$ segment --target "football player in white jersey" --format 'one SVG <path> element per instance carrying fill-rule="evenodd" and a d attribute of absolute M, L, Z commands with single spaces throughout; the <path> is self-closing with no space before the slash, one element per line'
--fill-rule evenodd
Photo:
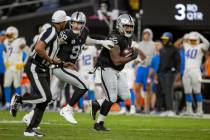
<path fill-rule="evenodd" d="M 203 56 L 205 51 L 207 51 L 209 46 L 209 42 L 204 36 L 197 32 L 190 32 L 187 37 L 187 41 L 183 44 L 185 51 L 185 68 L 183 77 L 183 81 L 185 93 L 186 105 L 187 109 L 186 111 L 186 115 L 191 115 L 193 111 L 192 110 L 192 93 L 196 94 L 195 95 L 196 100 L 197 104 L 197 110 L 196 114 L 200 116 L 204 115 L 203 114 L 202 103 L 201 84 L 201 73 L 200 66 L 201 68 L 202 58 Z M 202 42 L 199 41 L 201 40 Z"/>
<path fill-rule="evenodd" d="M 93 74 L 89 74 L 89 72 L 93 71 L 97 58 L 97 50 L 95 46 L 84 46 L 83 50 L 79 57 L 79 72 L 83 78 L 87 81 L 88 85 L 88 90 L 87 94 L 88 98 L 89 101 L 94 99 L 94 88 L 95 90 L 94 76 Z M 81 97 L 80 100 L 80 106 L 83 110 L 84 108 L 84 97 Z"/>
<path fill-rule="evenodd" d="M 4 60 L 6 67 L 5 78 L 4 87 L 5 93 L 6 107 L 8 110 L 10 106 L 11 96 L 11 88 L 12 82 L 13 82 L 16 94 L 20 95 L 21 93 L 21 89 L 20 82 L 24 66 L 25 61 L 26 59 L 25 54 L 23 50 L 25 48 L 26 44 L 26 40 L 23 38 L 18 38 L 18 29 L 15 27 L 11 26 L 7 28 L 6 33 L 7 38 L 5 41 L 6 48 L 6 52 L 4 55 Z"/>

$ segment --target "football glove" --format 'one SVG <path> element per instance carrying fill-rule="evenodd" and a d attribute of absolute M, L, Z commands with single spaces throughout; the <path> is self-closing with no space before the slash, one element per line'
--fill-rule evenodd
<path fill-rule="evenodd" d="M 133 52 L 131 56 L 131 60 L 133 60 L 137 58 L 138 57 L 138 53 L 137 52 Z"/>
<path fill-rule="evenodd" d="M 104 47 L 108 49 L 109 51 L 114 45 L 114 43 L 112 41 L 108 40 L 100 40 L 99 43 L 100 44 Z"/>

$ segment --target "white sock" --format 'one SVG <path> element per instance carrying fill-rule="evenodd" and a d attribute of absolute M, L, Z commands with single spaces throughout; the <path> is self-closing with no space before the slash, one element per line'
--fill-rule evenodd
<path fill-rule="evenodd" d="M 98 120 L 97 118 L 97 123 L 102 122 L 100 121 L 104 122 L 105 116 L 99 113 Z"/>
<path fill-rule="evenodd" d="M 197 112 L 203 112 L 203 107 L 202 102 L 197 102 Z"/>
<path fill-rule="evenodd" d="M 191 113 L 192 111 L 192 102 L 186 102 L 186 111 Z"/>
<path fill-rule="evenodd" d="M 125 111 L 124 110 L 126 111 L 126 107 L 121 107 L 121 110 Z"/>
<path fill-rule="evenodd" d="M 97 99 L 97 103 L 98 102 L 101 107 L 103 103 L 105 99 L 106 98 L 101 98 L 103 99 Z"/>
<path fill-rule="evenodd" d="M 131 108 L 135 109 L 135 105 L 131 105 Z"/>

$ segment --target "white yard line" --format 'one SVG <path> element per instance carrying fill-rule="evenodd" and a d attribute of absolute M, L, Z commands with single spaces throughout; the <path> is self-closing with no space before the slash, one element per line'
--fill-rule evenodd
<path fill-rule="evenodd" d="M 190 128 L 192 129 L 186 128 L 142 128 L 132 129 L 129 128 L 125 130 L 128 131 L 167 131 L 165 132 L 174 131 L 186 131 L 184 132 L 200 131 L 204 132 L 206 131 L 210 131 L 210 128 L 200 128 L 200 129 L 198 128 L 194 129 Z M 66 123 L 57 123 L 45 122 L 40 123 L 46 125 L 61 126 L 69 126 L 72 124 Z M 0 124 L 21 124 L 24 122 L 20 121 L 16 121 L 4 120 L 0 120 Z M 85 128 L 78 128 L 80 129 L 84 129 L 86 130 Z M 0 130 L 3 129 L 5 128 L 0 128 Z M 0 134 L 0 135 L 4 135 L 5 134 Z M 87 131 L 88 130 L 90 129 L 87 129 Z M 124 130 L 123 128 L 122 131 Z"/>

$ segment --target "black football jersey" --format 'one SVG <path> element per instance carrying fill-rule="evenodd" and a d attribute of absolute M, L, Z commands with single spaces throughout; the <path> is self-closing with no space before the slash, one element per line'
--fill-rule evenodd
<path fill-rule="evenodd" d="M 80 54 L 84 45 L 89 34 L 89 30 L 85 27 L 82 31 L 80 35 L 75 35 L 71 29 L 66 29 L 62 31 L 61 31 L 59 36 L 63 41 L 63 42 L 60 46 L 60 48 L 57 57 L 61 59 L 62 61 L 67 62 L 75 63 L 78 58 L 78 57 Z"/>
<path fill-rule="evenodd" d="M 122 53 L 122 51 L 126 48 L 127 48 L 131 47 L 132 39 L 133 38 L 128 38 L 123 35 L 122 35 L 117 31 L 115 31 L 108 36 L 108 40 L 114 41 L 113 42 L 116 46 L 113 47 L 120 47 L 120 53 Z M 103 48 L 99 56 L 98 60 L 97 65 L 105 68 L 106 67 L 110 67 L 116 70 L 121 71 L 124 67 L 125 64 L 117 66 L 115 66 L 111 59 L 109 50 L 105 48 Z"/>

